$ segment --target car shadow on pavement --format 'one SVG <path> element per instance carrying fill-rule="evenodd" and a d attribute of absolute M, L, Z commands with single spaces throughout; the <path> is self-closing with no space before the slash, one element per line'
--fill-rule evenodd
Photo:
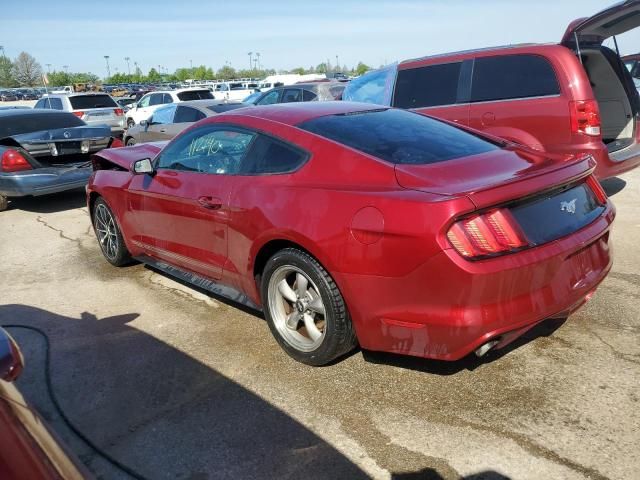
<path fill-rule="evenodd" d="M 0 325 L 17 324 L 34 326 L 46 332 L 50 340 L 51 378 L 58 399 L 73 423 L 96 444 L 120 461 L 150 479 L 175 478 L 203 479 L 212 478 L 297 478 L 314 479 L 337 478 L 353 479 L 368 478 L 366 474 L 335 448 L 290 416 L 247 389 L 189 355 L 131 325 L 140 314 L 132 313 L 103 318 L 84 312 L 76 319 L 26 305 L 0 305 Z M 121 474 L 88 449 L 61 421 L 45 389 L 43 342 L 36 333 L 15 328 L 9 330 L 24 351 L 26 367 L 17 385 L 25 396 L 99 478 L 121 478 Z M 215 356 L 215 351 L 202 352 L 202 357 Z M 168 338 L 173 334 L 165 331 Z"/>
<path fill-rule="evenodd" d="M 616 177 L 612 177 L 601 181 L 600 183 L 608 197 L 611 197 L 622 191 L 626 187 L 627 183 L 626 181 L 620 178 Z"/>
<path fill-rule="evenodd" d="M 457 361 L 442 361 L 382 352 L 362 351 L 365 361 L 376 364 L 384 364 L 416 371 L 446 376 L 453 375 L 465 370 L 472 371 L 485 364 L 496 361 L 524 345 L 541 337 L 547 337 L 551 335 L 566 322 L 566 317 L 557 319 L 548 319 L 538 324 L 526 332 L 514 341 L 501 349 L 489 351 L 485 356 L 479 358 L 473 353 Z"/>
<path fill-rule="evenodd" d="M 437 471 L 431 468 L 426 468 L 416 472 L 398 473 L 391 473 L 391 480 L 444 480 L 445 477 L 441 476 Z M 510 480 L 510 478 L 495 471 L 489 470 L 459 477 L 460 480 Z"/>
<path fill-rule="evenodd" d="M 68 191 L 52 194 L 34 197 L 15 197 L 9 199 L 9 209 L 17 209 L 37 213 L 51 213 L 79 208 L 86 206 L 86 195 L 84 189 L 75 189 Z"/>

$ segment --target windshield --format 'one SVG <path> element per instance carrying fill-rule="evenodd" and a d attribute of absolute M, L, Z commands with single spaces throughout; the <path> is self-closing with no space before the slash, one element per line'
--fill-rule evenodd
<path fill-rule="evenodd" d="M 14 113 L 0 114 L 0 138 L 40 131 L 77 127 L 86 125 L 86 123 L 71 113 L 61 112 L 42 111 L 38 113 Z"/>
<path fill-rule="evenodd" d="M 346 86 L 342 96 L 342 100 L 349 101 L 371 103 L 383 105 L 390 105 L 393 87 L 397 69 L 397 63 L 382 69 L 366 73 L 360 77 L 353 80 Z"/>
<path fill-rule="evenodd" d="M 100 108 L 117 107 L 117 105 L 111 97 L 107 95 L 87 95 L 85 96 L 75 96 L 69 97 L 72 109 L 77 110 L 83 109 Z"/>
<path fill-rule="evenodd" d="M 210 90 L 206 89 L 201 90 L 193 90 L 181 92 L 177 94 L 178 99 L 182 101 L 198 100 L 203 99 L 212 99 L 214 98 Z"/>
<path fill-rule="evenodd" d="M 381 109 L 319 117 L 300 124 L 299 128 L 319 135 L 394 164 L 406 164 L 421 165 L 435 163 L 497 150 L 499 147 L 488 141 L 442 122 L 416 113 L 395 109 Z"/>

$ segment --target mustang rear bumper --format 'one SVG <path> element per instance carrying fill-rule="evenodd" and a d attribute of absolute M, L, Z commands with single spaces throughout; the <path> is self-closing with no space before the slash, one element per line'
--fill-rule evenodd
<path fill-rule="evenodd" d="M 496 340 L 495 348 L 501 348 L 512 342 L 536 324 L 546 319 L 566 316 L 586 302 L 610 270 L 612 263 L 609 241 L 609 228 L 614 216 L 613 206 L 609 206 L 605 214 L 579 231 L 553 242 L 517 253 L 470 263 L 451 248 L 440 253 L 404 277 L 394 278 L 339 273 L 339 280 L 362 348 L 444 360 L 457 360 L 467 355 L 489 341 Z"/>
<path fill-rule="evenodd" d="M 55 167 L 37 169 L 20 172 L 8 173 L 0 173 L 0 195 L 9 197 L 36 196 L 60 192 L 85 187 L 92 172 L 91 166 L 81 168 L 73 167 L 69 168 Z"/>

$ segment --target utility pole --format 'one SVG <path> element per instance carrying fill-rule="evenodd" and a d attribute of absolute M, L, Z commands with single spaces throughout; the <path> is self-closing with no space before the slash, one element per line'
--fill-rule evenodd
<path fill-rule="evenodd" d="M 107 78 L 110 78 L 111 76 L 110 70 L 109 61 L 110 56 L 109 55 L 105 55 L 104 57 L 106 62 L 107 74 Z"/>
<path fill-rule="evenodd" d="M 127 69 L 129 78 L 131 76 L 130 69 L 130 56 L 129 58 L 128 56 L 124 58 L 127 64 Z"/>
<path fill-rule="evenodd" d="M 249 60 L 249 70 L 251 70 L 252 69 L 253 57 L 252 58 L 253 52 L 248 52 Z"/>

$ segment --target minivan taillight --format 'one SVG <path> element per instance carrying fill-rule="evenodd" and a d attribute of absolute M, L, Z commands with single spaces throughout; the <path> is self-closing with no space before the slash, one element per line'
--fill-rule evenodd
<path fill-rule="evenodd" d="M 123 116 L 124 112 L 123 113 L 123 109 L 119 108 L 115 108 L 114 111 L 115 115 L 118 116 Z"/>
<path fill-rule="evenodd" d="M 598 105 L 596 100 L 585 100 L 581 101 L 573 101 L 569 102 L 570 106 L 571 122 L 571 128 L 573 133 L 579 133 L 591 136 L 599 136 L 601 133 L 601 122 Z"/>
<path fill-rule="evenodd" d="M 475 258 L 496 255 L 518 250 L 529 245 L 529 242 L 510 212 L 505 209 L 497 209 L 463 219 L 453 224 L 446 235 L 453 247 L 463 256 L 467 258 Z"/>
<path fill-rule="evenodd" d="M 604 205 L 608 198 L 606 193 L 601 185 L 594 175 L 590 175 L 587 179 L 586 183 L 590 188 L 593 192 L 597 199 L 600 204 Z"/>
<path fill-rule="evenodd" d="M 29 162 L 23 157 L 21 153 L 15 150 L 9 149 L 4 152 L 0 160 L 0 170 L 4 172 L 15 172 L 19 171 L 30 170 L 33 168 Z"/>

